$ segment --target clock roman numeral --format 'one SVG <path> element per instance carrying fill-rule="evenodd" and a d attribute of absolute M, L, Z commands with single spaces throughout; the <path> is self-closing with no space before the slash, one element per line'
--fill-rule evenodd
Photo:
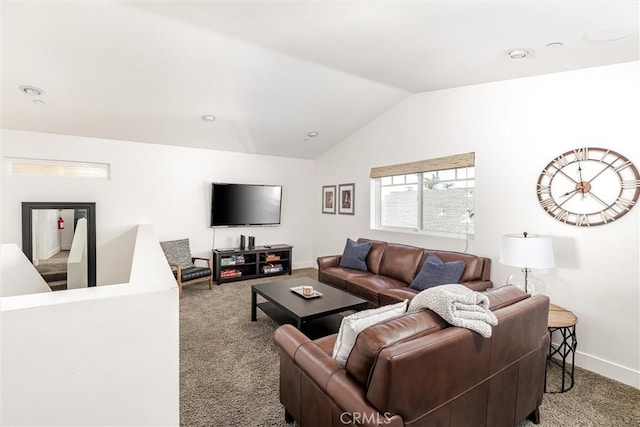
<path fill-rule="evenodd" d="M 613 215 L 608 211 L 610 210 L 604 210 L 600 212 L 601 218 L 604 224 L 612 221 L 615 219 Z M 616 213 L 614 212 L 614 214 L 618 214 Z"/>
<path fill-rule="evenodd" d="M 580 148 L 576 150 L 573 151 L 575 156 L 576 156 L 576 159 L 580 161 L 587 160 L 588 158 L 589 153 L 589 149 L 585 147 L 584 148 Z"/>
<path fill-rule="evenodd" d="M 626 160 L 622 165 L 621 165 L 614 168 L 615 171 L 618 172 L 619 172 L 624 169 L 632 165 L 631 161 Z"/>
<path fill-rule="evenodd" d="M 538 188 L 537 191 L 538 195 L 546 194 L 550 194 L 551 190 L 550 191 L 550 186 L 546 185 L 538 184 Z"/>
<path fill-rule="evenodd" d="M 589 226 L 591 225 L 588 216 L 585 214 L 578 214 L 576 220 L 576 225 L 579 226 L 585 226 L 583 225 Z"/>
<path fill-rule="evenodd" d="M 623 198 L 618 198 L 614 203 L 612 207 L 612 208 L 616 208 L 618 209 L 613 209 L 618 212 L 618 213 L 622 211 L 623 209 L 629 211 L 631 208 L 636 203 L 632 200 L 625 199 Z"/>
<path fill-rule="evenodd" d="M 622 189 L 634 189 L 640 187 L 640 180 L 624 180 L 626 181 L 622 181 L 621 185 Z"/>
<path fill-rule="evenodd" d="M 557 204 L 556 203 L 554 199 L 550 197 L 546 199 L 540 201 L 542 207 L 547 210 L 551 210 L 549 209 Z"/>
<path fill-rule="evenodd" d="M 555 162 L 553 166 L 558 169 L 560 169 L 567 165 L 569 163 L 564 154 L 563 155 L 559 155 L 554 161 Z"/>
<path fill-rule="evenodd" d="M 556 219 L 560 221 L 567 222 L 569 214 L 570 213 L 566 210 L 562 208 L 560 208 L 556 211 L 554 211 L 554 215 Z"/>
<path fill-rule="evenodd" d="M 600 160 L 601 162 L 605 162 L 605 158 L 606 159 L 610 152 L 610 150 L 606 150 L 602 156 Z"/>

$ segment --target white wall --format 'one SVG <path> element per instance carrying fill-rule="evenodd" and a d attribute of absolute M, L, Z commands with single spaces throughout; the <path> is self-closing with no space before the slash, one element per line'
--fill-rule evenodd
<path fill-rule="evenodd" d="M 283 185 L 282 225 L 277 227 L 234 228 L 218 229 L 215 233 L 215 247 L 232 247 L 238 245 L 240 234 L 256 236 L 256 244 L 287 243 L 294 246 L 294 269 L 313 266 L 310 219 L 314 210 L 315 195 L 310 190 L 313 186 L 313 161 L 128 142 L 10 130 L 4 129 L 2 133 L 3 155 L 7 157 L 22 157 L 111 163 L 111 181 L 70 179 L 57 179 L 45 177 L 3 176 L 1 200 L 2 208 L 2 242 L 13 242 L 21 245 L 20 203 L 24 201 L 96 202 L 97 240 L 97 280 L 99 285 L 125 282 L 130 263 L 130 245 L 132 236 L 126 232 L 136 223 L 153 223 L 160 241 L 189 237 L 193 255 L 208 256 L 213 245 L 214 230 L 208 226 L 210 219 L 210 182 L 229 182 Z"/>
<path fill-rule="evenodd" d="M 16 244 L 1 244 L 0 249 L 0 297 L 4 297 L 45 292 L 51 292 L 51 289 L 21 250 Z"/>
<path fill-rule="evenodd" d="M 59 211 L 60 215 L 63 219 L 64 223 L 64 229 L 60 231 L 60 245 L 62 250 L 70 250 L 74 236 L 74 209 L 64 209 Z"/>
<path fill-rule="evenodd" d="M 179 426 L 179 345 L 178 288 L 150 225 L 132 227 L 131 267 L 125 284 L 25 295 L 3 297 L 0 301 L 2 352 L 0 425 L 15 426 L 59 425 L 63 426 Z M 2 261 L 2 279 L 15 270 Z"/>
<path fill-rule="evenodd" d="M 369 170 L 373 167 L 476 151 L 476 236 L 469 244 L 468 252 L 493 258 L 492 279 L 499 286 L 515 269 L 498 264 L 501 234 L 527 232 L 554 236 L 557 269 L 533 272 L 543 280 L 552 302 L 571 310 L 579 317 L 577 365 L 640 388 L 640 353 L 639 206 L 615 223 L 589 228 L 580 228 L 560 223 L 544 212 L 537 201 L 536 185 L 539 174 L 550 160 L 568 150 L 585 146 L 606 147 L 622 153 L 640 167 L 640 62 L 623 64 L 425 93 L 413 95 L 317 159 L 314 189 L 314 252 L 315 256 L 342 252 L 345 238 L 363 236 L 439 249 L 464 250 L 465 241 L 423 235 L 370 231 L 369 226 Z M 321 214 L 320 197 L 322 185 L 356 182 L 356 216 Z"/>
<path fill-rule="evenodd" d="M 47 260 L 61 251 L 61 245 L 60 232 L 57 228 L 57 221 L 59 217 L 59 211 L 48 209 L 46 210 L 37 210 L 37 232 L 36 236 L 37 244 L 37 255 L 39 260 Z"/>

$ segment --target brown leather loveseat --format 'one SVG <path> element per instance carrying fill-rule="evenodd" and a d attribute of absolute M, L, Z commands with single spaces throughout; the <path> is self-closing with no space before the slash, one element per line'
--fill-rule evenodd
<path fill-rule="evenodd" d="M 419 292 L 409 286 L 420 270 L 429 253 L 435 254 L 444 262 L 463 260 L 465 266 L 459 282 L 475 291 L 482 291 L 492 287 L 490 276 L 491 259 L 474 255 L 459 252 L 425 249 L 419 247 L 360 238 L 357 243 L 371 243 L 371 248 L 366 258 L 367 271 L 362 271 L 349 268 L 340 267 L 341 255 L 324 256 L 317 258 L 319 281 L 354 294 L 369 301 L 369 307 L 376 307 L 396 303 L 407 299 L 411 299 Z"/>
<path fill-rule="evenodd" d="M 538 424 L 544 384 L 546 354 L 549 347 L 547 321 L 549 302 L 548 297 L 541 295 L 530 296 L 511 285 L 488 291 L 490 307 L 498 319 L 498 325 L 493 327 L 491 338 L 485 338 L 471 330 L 451 326 L 430 310 L 406 313 L 366 328 L 359 335 L 343 369 L 331 356 L 336 334 L 312 341 L 291 325 L 284 325 L 276 330 L 275 340 L 280 349 L 280 401 L 284 405 L 287 420 L 295 419 L 300 427 L 335 427 L 349 425 L 376 426 L 449 426 L 454 427 L 477 426 L 513 426 L 527 417 Z"/>

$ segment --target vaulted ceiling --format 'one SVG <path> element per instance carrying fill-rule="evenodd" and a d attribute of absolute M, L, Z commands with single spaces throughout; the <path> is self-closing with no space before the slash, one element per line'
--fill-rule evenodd
<path fill-rule="evenodd" d="M 295 157 L 312 159 L 413 93 L 638 60 L 639 56 L 639 1 L 468 1 L 378 2 L 236 1 L 142 1 L 120 2 L 2 1 L 2 128 Z M 41 96 L 26 95 L 18 87 L 31 84 L 45 91 Z M 505 53 L 514 49 L 528 49 L 529 55 L 523 59 L 512 59 Z M 200 117 L 211 113 L 216 120 L 207 122 Z"/>

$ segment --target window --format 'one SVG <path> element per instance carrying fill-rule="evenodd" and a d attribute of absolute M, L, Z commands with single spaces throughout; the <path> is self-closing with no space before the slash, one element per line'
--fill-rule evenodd
<path fill-rule="evenodd" d="M 96 163 L 35 159 L 6 158 L 5 162 L 7 166 L 7 174 L 12 175 L 37 176 L 62 177 L 87 179 L 110 180 L 110 165 L 103 163 Z"/>
<path fill-rule="evenodd" d="M 474 200 L 475 156 L 473 152 L 465 154 L 398 165 L 375 168 L 371 170 L 372 194 L 371 227 L 375 229 L 433 233 L 441 233 L 470 236 L 474 234 Z"/>

